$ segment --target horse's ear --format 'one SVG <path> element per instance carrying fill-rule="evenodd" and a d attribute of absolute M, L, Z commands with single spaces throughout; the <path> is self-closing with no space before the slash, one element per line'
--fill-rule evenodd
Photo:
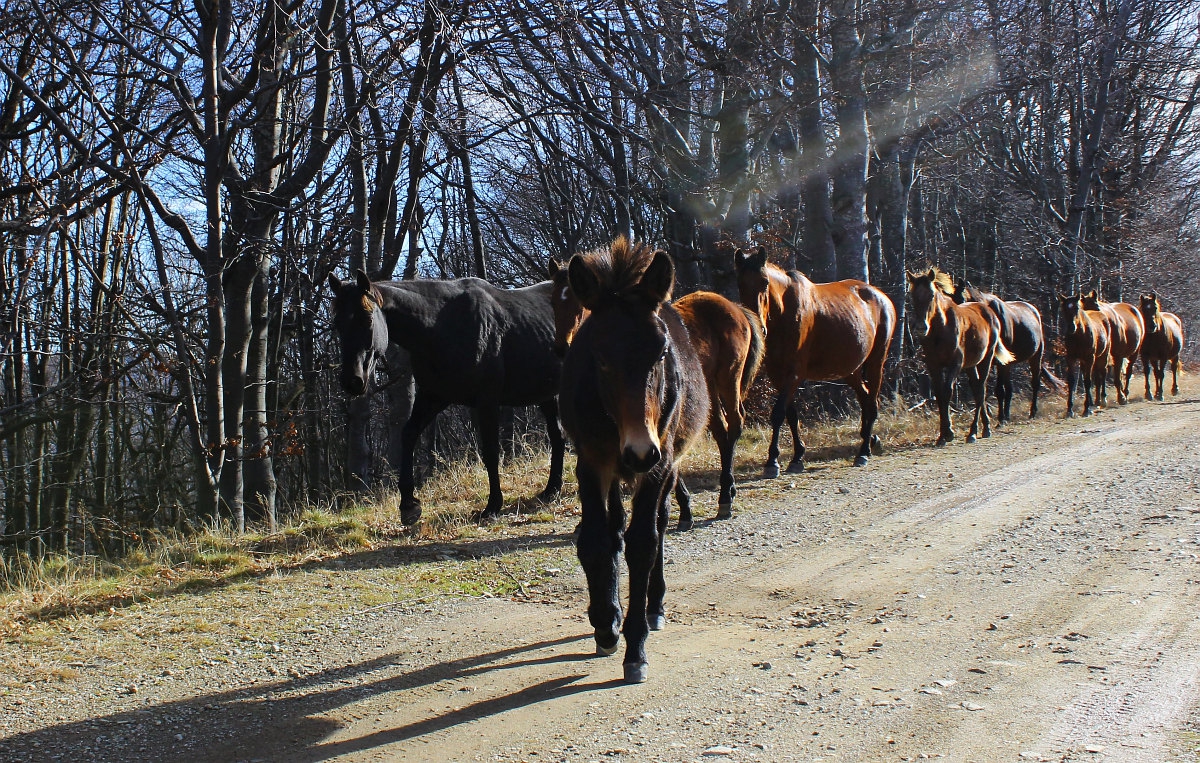
<path fill-rule="evenodd" d="M 655 252 L 652 260 L 644 272 L 639 283 L 639 291 L 649 300 L 657 305 L 670 299 L 674 283 L 674 266 L 670 256 L 664 251 L 660 250 Z"/>
<path fill-rule="evenodd" d="M 744 269 L 748 258 L 745 252 L 740 247 L 735 250 L 734 256 L 735 270 L 740 271 Z"/>
<path fill-rule="evenodd" d="M 595 308 L 600 296 L 601 289 L 599 280 L 585 259 L 578 255 L 574 255 L 570 260 L 567 266 L 569 286 L 582 306 L 590 310 Z"/>
<path fill-rule="evenodd" d="M 1083 296 L 1089 299 L 1098 299 L 1097 290 L 1093 289 Z"/>
<path fill-rule="evenodd" d="M 556 275 L 562 268 L 561 264 L 554 258 L 552 257 L 548 259 L 547 268 L 548 274 L 552 277 Z"/>
<path fill-rule="evenodd" d="M 356 279 L 357 286 L 366 292 L 369 292 L 371 288 L 371 282 L 365 271 L 361 269 L 356 269 L 354 274 Z"/>
<path fill-rule="evenodd" d="M 1156 302 L 1157 304 L 1158 299 L 1156 293 L 1151 292 L 1148 296 L 1150 300 Z"/>
<path fill-rule="evenodd" d="M 327 279 L 328 284 L 331 290 L 335 293 L 339 292 L 343 286 L 343 282 L 337 277 L 335 273 L 330 272 Z"/>
<path fill-rule="evenodd" d="M 919 274 L 906 270 L 906 275 L 907 281 L 911 284 L 915 284 L 919 280 L 920 276 Z"/>
<path fill-rule="evenodd" d="M 767 261 L 767 251 L 763 246 L 758 246 L 754 253 L 746 257 L 746 263 L 751 269 L 760 270 L 766 267 Z"/>

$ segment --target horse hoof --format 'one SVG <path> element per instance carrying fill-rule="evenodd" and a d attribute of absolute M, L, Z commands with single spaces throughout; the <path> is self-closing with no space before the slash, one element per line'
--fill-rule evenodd
<path fill-rule="evenodd" d="M 650 631 L 660 631 L 665 628 L 666 620 L 665 615 L 659 614 L 657 615 L 652 615 L 648 617 L 648 626 Z"/>
<path fill-rule="evenodd" d="M 1178 388 L 1173 388 L 1171 391 L 1171 395 L 1174 396 L 1178 396 L 1179 392 Z"/>
<path fill-rule="evenodd" d="M 990 438 L 991 436 L 991 432 L 990 430 L 986 430 L 979 436 L 982 438 Z"/>
<path fill-rule="evenodd" d="M 876 456 L 880 456 L 884 455 L 884 448 L 881 440 L 877 435 L 873 435 L 871 439 L 870 445 L 872 453 Z"/>
<path fill-rule="evenodd" d="M 482 525 L 490 524 L 499 520 L 500 516 L 500 511 L 497 509 L 484 509 L 483 511 L 474 513 L 472 517 L 475 523 Z"/>
<path fill-rule="evenodd" d="M 641 663 L 624 663 L 624 683 L 635 684 L 646 682 L 648 675 L 648 664 L 643 662 Z"/>
<path fill-rule="evenodd" d="M 947 439 L 943 437 L 939 437 L 935 444 L 937 448 L 938 447 L 945 447 L 947 444 Z"/>
<path fill-rule="evenodd" d="M 1074 411 L 1070 410 L 1066 413 L 1066 418 L 1071 419 L 1069 418 L 1074 418 L 1076 415 Z"/>
<path fill-rule="evenodd" d="M 864 467 L 868 465 L 869 460 L 867 456 L 863 455 L 858 455 L 855 460 L 853 464 L 856 467 Z"/>
<path fill-rule="evenodd" d="M 420 519 L 422 515 L 421 505 L 415 502 L 413 504 L 405 506 L 403 503 L 400 508 L 400 516 L 402 524 L 410 526 L 416 524 Z"/>
<path fill-rule="evenodd" d="M 1145 395 L 1145 400 L 1150 401 L 1154 399 L 1152 394 L 1150 392 L 1146 392 Z"/>
<path fill-rule="evenodd" d="M 806 470 L 803 461 L 792 461 L 789 465 L 786 471 L 787 474 L 801 474 Z"/>
<path fill-rule="evenodd" d="M 542 503 L 549 503 L 554 501 L 561 495 L 561 488 L 552 489 L 548 487 L 537 495 L 536 500 Z"/>
<path fill-rule="evenodd" d="M 719 520 L 732 519 L 732 511 L 731 504 L 722 504 L 718 506 L 718 511 L 715 518 Z"/>
<path fill-rule="evenodd" d="M 966 439 L 965 442 L 969 444 L 977 441 L 976 435 L 972 434 L 969 434 Z"/>
<path fill-rule="evenodd" d="M 780 469 L 777 463 L 770 463 L 765 465 L 763 471 L 763 479 L 774 479 L 780 476 Z"/>
<path fill-rule="evenodd" d="M 596 635 L 596 656 L 611 656 L 617 651 L 619 644 L 619 637 L 614 637 L 610 646 L 606 646 L 604 645 L 599 635 Z"/>
<path fill-rule="evenodd" d="M 1160 402 L 1164 400 L 1164 396 L 1161 394 L 1157 394 L 1155 398 L 1155 400 Z"/>
<path fill-rule="evenodd" d="M 694 521 L 690 519 L 686 520 L 680 519 L 677 524 L 677 531 L 682 532 L 686 532 L 692 530 L 694 526 Z"/>

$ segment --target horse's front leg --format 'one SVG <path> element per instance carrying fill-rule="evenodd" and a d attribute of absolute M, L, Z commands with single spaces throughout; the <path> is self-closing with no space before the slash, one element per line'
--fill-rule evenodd
<path fill-rule="evenodd" d="M 565 449 L 565 440 L 560 420 L 557 396 L 540 404 L 539 407 L 544 417 L 551 448 L 550 474 L 546 487 L 538 497 L 541 501 L 551 501 L 557 498 L 561 491 Z"/>
<path fill-rule="evenodd" d="M 587 578 L 589 593 L 588 617 L 593 627 L 597 654 L 607 656 L 616 652 L 622 615 L 619 599 L 619 557 L 621 550 L 621 528 L 623 517 L 619 492 L 611 476 L 604 478 L 581 459 L 576 468 L 582 516 L 578 530 L 577 555 Z M 615 499 L 617 512 L 610 511 L 610 506 Z"/>
<path fill-rule="evenodd" d="M 804 460 L 806 449 L 801 436 L 798 412 L 795 402 L 795 392 L 793 392 L 786 411 L 787 419 L 792 436 L 794 448 L 794 455 L 786 471 L 790 474 L 802 473 L 805 469 Z"/>
<path fill-rule="evenodd" d="M 414 457 L 416 445 L 422 433 L 447 404 L 418 389 L 411 413 L 401 432 L 400 458 L 397 477 L 399 490 L 401 494 L 400 513 L 402 524 L 413 525 L 421 518 L 421 503 L 415 496 L 414 479 Z"/>
<path fill-rule="evenodd" d="M 954 384 L 962 369 L 962 360 L 958 359 L 950 365 L 942 369 L 941 378 L 936 380 L 939 414 L 940 434 L 936 445 L 941 446 L 954 440 L 955 435 L 952 426 L 950 411 L 950 403 L 953 393 Z"/>
<path fill-rule="evenodd" d="M 1073 418 L 1075 415 L 1074 406 L 1074 396 L 1078 382 L 1078 373 L 1083 372 L 1081 360 L 1078 367 L 1074 360 L 1068 359 L 1067 364 L 1067 403 L 1066 418 Z"/>
<path fill-rule="evenodd" d="M 1093 386 L 1095 379 L 1095 367 L 1088 369 L 1080 368 L 1083 379 L 1085 397 L 1082 417 L 1089 417 L 1091 414 L 1091 408 L 1099 405 L 1099 388 L 1096 392 L 1096 399 L 1093 398 Z"/>
<path fill-rule="evenodd" d="M 663 461 L 643 477 L 632 500 L 630 523 L 625 535 L 626 559 L 629 570 L 629 602 L 624 628 L 627 649 L 624 661 L 624 678 L 627 683 L 641 683 L 647 679 L 647 660 L 645 645 L 650 625 L 648 617 L 652 590 L 659 599 L 657 606 L 661 607 L 662 588 L 652 587 L 651 578 L 661 547 L 661 538 L 659 530 L 661 507 L 673 482 L 672 471 L 667 465 L 670 457 L 665 453 Z"/>
<path fill-rule="evenodd" d="M 478 521 L 498 516 L 503 506 L 503 500 L 499 472 L 500 445 L 499 438 L 499 410 L 497 405 L 482 405 L 474 410 L 479 441 L 479 451 L 488 475 L 489 489 L 488 501 L 483 511 L 475 516 Z"/>
<path fill-rule="evenodd" d="M 666 586 L 664 567 L 664 549 L 666 529 L 669 522 L 669 509 L 670 481 L 680 482 L 677 471 L 673 471 L 663 489 L 656 524 L 658 541 L 655 561 L 649 579 L 647 598 L 647 619 L 649 629 L 653 631 L 662 630 L 666 624 L 664 603 Z"/>
<path fill-rule="evenodd" d="M 1163 401 L 1164 397 L 1163 389 L 1164 387 L 1166 363 L 1170 361 L 1162 360 L 1156 360 L 1154 366 L 1154 370 L 1156 386 L 1155 399 L 1158 401 Z"/>
<path fill-rule="evenodd" d="M 780 453 L 779 442 L 780 432 L 786 416 L 787 409 L 790 403 L 790 394 L 795 392 L 792 388 L 791 393 L 786 389 L 780 391 L 771 414 L 772 435 L 768 450 L 767 459 L 763 471 L 763 478 L 772 479 L 778 477 L 780 473 L 778 458 Z"/>

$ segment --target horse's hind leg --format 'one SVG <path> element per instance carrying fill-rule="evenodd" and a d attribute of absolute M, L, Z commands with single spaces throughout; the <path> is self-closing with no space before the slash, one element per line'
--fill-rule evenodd
<path fill-rule="evenodd" d="M 1113 378 L 1117 399 L 1118 405 L 1125 405 L 1128 403 L 1127 396 L 1127 391 L 1122 383 L 1122 374 L 1124 370 L 1125 358 L 1116 358 L 1113 367 Z M 1132 359 L 1129 362 L 1132 367 Z"/>
<path fill-rule="evenodd" d="M 421 502 L 415 497 L 414 480 L 414 456 L 416 445 L 422 433 L 447 404 L 423 393 L 418 389 L 409 418 L 401 432 L 400 456 L 397 477 L 399 490 L 401 494 L 400 511 L 401 522 L 406 525 L 415 524 L 421 517 Z"/>
<path fill-rule="evenodd" d="M 860 450 L 855 459 L 854 466 L 859 467 L 864 467 L 868 464 L 873 442 L 879 439 L 872 434 L 872 429 L 878 415 L 877 387 L 874 393 L 867 384 L 860 378 L 853 377 L 846 380 L 855 393 L 860 405 L 861 415 L 860 435 L 861 439 Z"/>
<path fill-rule="evenodd" d="M 1131 378 L 1135 370 L 1135 358 L 1131 356 L 1127 361 L 1124 385 L 1124 391 L 1125 401 L 1129 402 L 1130 384 Z"/>
<path fill-rule="evenodd" d="M 794 448 L 794 455 L 786 471 L 790 474 L 802 473 L 805 469 L 804 458 L 806 448 L 801 437 L 798 410 L 793 399 L 789 403 L 786 413 L 789 426 L 792 436 Z"/>
<path fill-rule="evenodd" d="M 1038 400 L 1041 384 L 1041 375 L 1043 355 L 1043 350 L 1039 349 L 1030 360 L 1029 364 L 1031 379 L 1031 404 L 1029 417 L 1034 418 L 1037 413 Z"/>
<path fill-rule="evenodd" d="M 606 486 L 592 467 L 581 460 L 576 469 L 582 515 L 577 538 L 577 555 L 588 582 L 589 596 L 588 617 L 594 629 L 597 655 L 610 655 L 616 652 L 622 618 L 618 588 L 623 516 L 619 491 L 615 482 Z"/>
<path fill-rule="evenodd" d="M 694 525 L 693 515 L 691 509 L 691 495 L 683 479 L 680 477 L 676 479 L 675 491 L 675 495 L 679 510 L 679 517 L 677 527 L 678 531 L 687 531 L 692 529 Z"/>
<path fill-rule="evenodd" d="M 975 409 L 970 429 L 966 440 L 968 444 L 976 441 L 981 417 L 983 426 L 982 431 L 982 437 L 990 437 L 990 428 L 988 415 L 986 409 L 986 379 L 990 364 L 990 357 L 985 359 L 980 364 L 968 371 L 968 379 L 975 402 Z"/>
<path fill-rule="evenodd" d="M 563 483 L 562 477 L 565 449 L 565 440 L 562 429 L 559 414 L 557 398 L 552 398 L 538 405 L 545 419 L 547 431 L 551 447 L 551 458 L 549 479 L 546 487 L 538 497 L 541 501 L 552 501 L 559 495 Z"/>
<path fill-rule="evenodd" d="M 478 513 L 477 520 L 483 520 L 498 516 L 503 506 L 503 500 L 499 472 L 500 445 L 499 438 L 499 406 L 485 405 L 475 409 L 475 416 L 478 433 L 480 455 L 488 474 L 489 490 L 488 502 L 482 512 Z"/>
<path fill-rule="evenodd" d="M 1177 355 L 1171 360 L 1172 366 L 1172 385 L 1171 394 L 1176 397 L 1179 393 L 1178 380 L 1178 374 L 1180 366 L 1180 362 Z"/>
<path fill-rule="evenodd" d="M 651 605 L 661 609 L 661 601 L 665 593 L 665 584 L 660 575 L 657 579 L 652 575 L 662 549 L 662 539 L 658 529 L 663 501 L 673 484 L 674 475 L 665 465 L 645 475 L 634 496 L 629 527 L 625 534 L 626 559 L 629 570 L 629 605 L 624 625 L 624 630 L 627 650 L 624 661 L 624 675 L 626 683 L 642 683 L 647 678 L 647 662 L 645 643 L 650 626 L 649 618 Z"/>
<path fill-rule="evenodd" d="M 996 372 L 996 382 L 995 387 L 998 406 L 997 419 L 997 424 L 1003 424 L 1011 420 L 1011 402 L 1013 394 L 1012 385 L 1012 371 L 1011 366 L 998 366 Z M 986 397 L 986 381 L 985 383 L 985 399 Z"/>
<path fill-rule="evenodd" d="M 1164 360 L 1155 360 L 1154 364 L 1155 384 L 1155 399 L 1163 402 L 1164 396 L 1163 390 L 1165 378 L 1165 366 L 1168 361 Z"/>

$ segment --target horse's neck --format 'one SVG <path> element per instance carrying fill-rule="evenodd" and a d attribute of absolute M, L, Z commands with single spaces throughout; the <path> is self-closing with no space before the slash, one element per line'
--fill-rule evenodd
<path fill-rule="evenodd" d="M 399 283 L 376 284 L 383 298 L 383 308 L 388 327 L 391 341 L 406 349 L 412 349 L 411 345 L 424 340 L 432 329 L 436 319 L 438 306 L 426 295 Z"/>
<path fill-rule="evenodd" d="M 784 295 L 790 290 L 794 295 L 799 307 L 803 310 L 812 300 L 813 283 L 808 278 L 798 271 L 785 272 L 781 269 L 775 268 L 767 271 Z"/>

